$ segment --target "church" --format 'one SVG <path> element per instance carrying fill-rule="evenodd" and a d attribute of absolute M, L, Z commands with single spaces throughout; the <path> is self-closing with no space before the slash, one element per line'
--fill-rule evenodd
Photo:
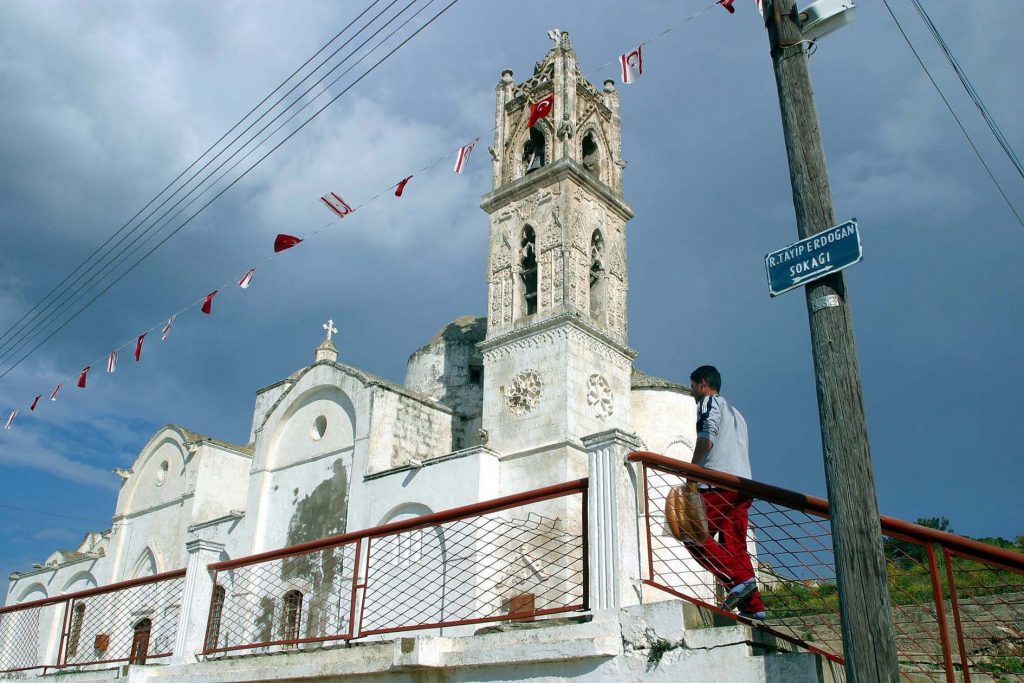
<path fill-rule="evenodd" d="M 487 317 L 458 316 L 411 354 L 402 386 L 341 362 L 330 322 L 308 365 L 257 391 L 249 440 L 235 445 L 172 423 L 153 434 L 122 478 L 111 528 L 88 534 L 77 549 L 56 551 L 37 568 L 12 574 L 6 605 L 43 601 L 33 621 L 23 611 L 0 615 L 0 669 L 35 675 L 81 669 L 80 680 L 364 680 L 516 680 L 537 677 L 596 680 L 677 680 L 684 673 L 718 681 L 715 667 L 734 666 L 735 680 L 818 680 L 804 656 L 754 657 L 731 629 L 688 630 L 682 603 L 643 585 L 635 474 L 623 458 L 638 448 L 689 461 L 695 441 L 695 406 L 687 387 L 636 371 L 628 334 L 627 226 L 634 213 L 623 195 L 620 95 L 611 79 L 596 87 L 583 75 L 566 32 L 552 31 L 553 46 L 522 82 L 506 69 L 496 85 L 493 188 L 480 202 L 489 222 L 486 271 Z M 679 640 L 684 631 L 695 649 L 651 668 L 651 647 Z M 123 583 L 128 591 L 159 587 L 119 606 L 102 587 Z M 73 593 L 108 597 L 101 605 L 56 603 L 56 597 Z M 532 104 L 553 95 L 551 113 L 528 126 Z M 35 628 L 39 636 L 13 660 L 20 632 Z M 388 568 L 372 567 L 389 553 Z"/>

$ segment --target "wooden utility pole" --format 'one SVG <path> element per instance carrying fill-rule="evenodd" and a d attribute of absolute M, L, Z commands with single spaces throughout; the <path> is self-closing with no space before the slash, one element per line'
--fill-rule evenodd
<path fill-rule="evenodd" d="M 847 679 L 853 683 L 897 681 L 898 669 L 878 511 L 857 356 L 843 275 L 839 272 L 808 284 L 805 288 L 811 334 L 828 498 L 832 519 L 832 531 Z M 819 126 L 808 69 L 808 59 L 794 0 L 765 0 L 765 13 L 780 105 L 799 236 L 803 239 L 835 225 L 834 210 Z"/>

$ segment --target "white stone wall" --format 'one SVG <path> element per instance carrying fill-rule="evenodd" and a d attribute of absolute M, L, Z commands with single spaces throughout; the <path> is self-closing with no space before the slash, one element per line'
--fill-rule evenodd
<path fill-rule="evenodd" d="M 568 318 L 563 318 L 510 335 L 507 341 L 499 339 L 485 349 L 484 426 L 489 435 L 488 446 L 503 453 L 516 453 L 570 440 L 612 428 L 632 431 L 630 382 L 631 358 L 624 352 Z"/>
<path fill-rule="evenodd" d="M 270 411 L 283 394 L 292 386 L 294 380 L 289 378 L 264 388 L 257 392 L 253 415 L 253 419 L 249 437 L 249 444 L 255 443 L 257 430 L 261 427 Z"/>
<path fill-rule="evenodd" d="M 696 404 L 690 394 L 669 388 L 650 387 L 652 388 L 633 388 L 632 394 L 633 431 L 640 437 L 646 450 L 689 462 L 696 442 Z"/>

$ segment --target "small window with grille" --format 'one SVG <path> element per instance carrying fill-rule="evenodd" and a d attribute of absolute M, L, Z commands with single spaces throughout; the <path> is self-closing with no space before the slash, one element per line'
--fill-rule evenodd
<path fill-rule="evenodd" d="M 67 647 L 67 658 L 73 657 L 77 654 L 84 622 L 86 609 L 86 604 L 80 603 L 74 607 L 71 627 Z"/>
<path fill-rule="evenodd" d="M 209 650 L 216 648 L 218 642 L 222 616 L 226 593 L 223 586 L 217 585 L 213 591 L 206 641 L 206 649 Z"/>
<path fill-rule="evenodd" d="M 298 590 L 290 590 L 284 596 L 284 606 L 282 636 L 282 640 L 296 640 L 299 638 L 301 622 L 301 617 L 303 598 L 302 592 Z"/>

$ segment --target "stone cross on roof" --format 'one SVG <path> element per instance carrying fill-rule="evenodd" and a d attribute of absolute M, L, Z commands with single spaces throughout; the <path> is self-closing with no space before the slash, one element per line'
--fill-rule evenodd
<path fill-rule="evenodd" d="M 326 323 L 321 326 L 326 331 L 327 335 L 326 340 L 330 341 L 333 334 L 338 332 L 337 328 L 334 327 L 332 319 L 329 319 Z"/>
<path fill-rule="evenodd" d="M 337 333 L 338 329 L 334 327 L 333 319 L 329 319 L 322 327 L 326 332 L 326 338 L 320 342 L 315 353 L 315 362 L 323 361 L 336 362 L 338 357 L 338 351 L 335 345 L 331 339 L 332 335 Z"/>

